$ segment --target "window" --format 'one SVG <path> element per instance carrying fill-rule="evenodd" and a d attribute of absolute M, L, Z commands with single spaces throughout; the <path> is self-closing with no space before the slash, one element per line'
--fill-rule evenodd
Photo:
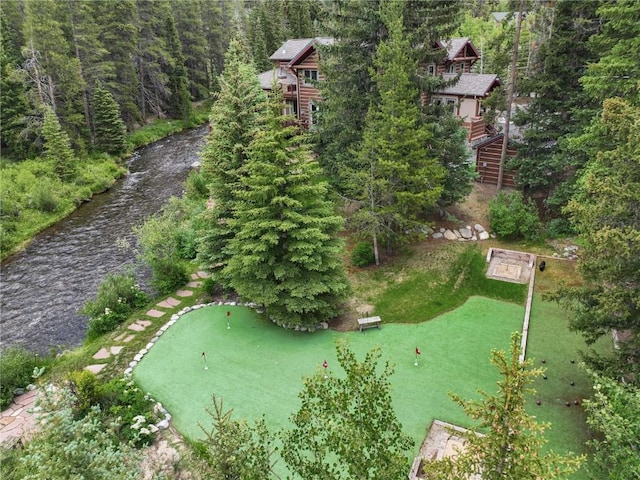
<path fill-rule="evenodd" d="M 447 110 L 448 108 L 450 111 L 455 113 L 457 103 L 455 99 L 451 99 L 449 97 L 446 101 Z"/>
<path fill-rule="evenodd" d="M 313 129 L 318 123 L 318 118 L 319 106 L 315 103 L 313 101 L 309 103 L 309 124 L 311 129 Z"/>
<path fill-rule="evenodd" d="M 316 70 L 304 70 L 303 73 L 304 76 L 303 80 L 305 85 L 312 85 L 316 82 L 318 81 L 318 71 Z"/>
<path fill-rule="evenodd" d="M 427 71 L 429 75 L 434 76 L 436 73 L 436 65 L 432 63 L 433 64 L 429 64 L 427 68 Z"/>
<path fill-rule="evenodd" d="M 286 100 L 285 103 L 283 110 L 283 114 L 289 116 L 295 116 L 296 114 L 296 105 L 295 101 L 291 100 Z"/>
<path fill-rule="evenodd" d="M 284 67 L 280 66 L 279 68 L 278 66 L 277 74 L 278 78 L 286 78 L 286 72 Z"/>
<path fill-rule="evenodd" d="M 449 63 L 446 68 L 446 73 L 456 73 L 456 67 L 455 63 Z"/>

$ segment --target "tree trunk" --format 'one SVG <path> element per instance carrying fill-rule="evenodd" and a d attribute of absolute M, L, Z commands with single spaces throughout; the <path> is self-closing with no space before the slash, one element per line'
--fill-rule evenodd
<path fill-rule="evenodd" d="M 373 243 L 375 262 L 376 266 L 379 266 L 379 252 L 378 247 L 377 236 L 375 232 L 373 235 Z"/>
<path fill-rule="evenodd" d="M 507 90 L 507 107 L 505 117 L 505 123 L 503 141 L 502 145 L 497 184 L 497 189 L 499 192 L 502 188 L 504 169 L 507 154 L 513 97 L 514 95 L 517 72 L 518 47 L 522 24 L 522 17 L 524 8 L 525 0 L 521 0 L 519 6 L 517 17 L 516 29 L 511 64 L 510 78 Z"/>

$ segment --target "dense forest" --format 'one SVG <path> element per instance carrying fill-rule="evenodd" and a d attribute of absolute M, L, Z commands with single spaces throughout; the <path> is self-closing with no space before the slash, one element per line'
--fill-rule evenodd
<path fill-rule="evenodd" d="M 25 239 L 25 224 L 46 223 L 41 215 L 63 213 L 107 185 L 124 170 L 120 161 L 135 145 L 130 134 L 160 118 L 188 126 L 209 117 L 211 128 L 200 171 L 189 176 L 184 199 L 176 199 L 137 231 L 142 259 L 152 268 L 154 286 L 164 294 L 183 284 L 194 262 L 211 273 L 211 291 L 235 294 L 260 304 L 275 323 L 290 328 L 312 328 L 318 321 L 335 316 L 349 294 L 344 244 L 337 234 L 347 225 L 350 239 L 365 244 L 370 263 L 391 259 L 418 235 L 419 227 L 470 193 L 475 176 L 461 123 L 448 109 L 422 100 L 446 84 L 440 77 L 425 75 L 425 66 L 443 57 L 433 46 L 440 39 L 468 35 L 483 53 L 476 70 L 497 72 L 506 86 L 486 100 L 488 116 L 512 115 L 521 135 L 516 139 L 517 155 L 508 166 L 517 173 L 517 189 L 497 196 L 490 207 L 493 229 L 509 239 L 536 241 L 565 236 L 577 239 L 581 248 L 578 270 L 585 283 L 577 287 L 561 287 L 548 296 L 569 311 L 571 329 L 581 333 L 589 345 L 613 335 L 615 347 L 605 355 L 588 352 L 583 356 L 594 385 L 594 396 L 585 406 L 593 436 L 590 472 L 594 478 L 638 479 L 640 439 L 640 175 L 640 3 L 635 0 L 523 0 L 504 2 L 488 0 L 219 0 L 110 0 L 81 2 L 70 0 L 4 0 L 1 4 L 1 54 L 2 229 L 0 239 L 3 253 Z M 283 115 L 279 92 L 267 95 L 257 80 L 257 73 L 272 67 L 267 58 L 287 39 L 321 35 L 336 39 L 332 44 L 318 46 L 324 80 L 318 86 L 324 98 L 316 127 L 305 133 Z M 221 415 L 205 456 L 215 469 L 247 468 L 230 460 L 244 448 L 223 435 L 226 429 L 240 432 L 247 441 L 261 436 Z M 524 402 L 525 370 L 516 362 L 517 340 L 510 364 L 504 354 L 494 356 L 515 396 Z M 532 478 L 554 478 L 552 464 L 537 458 L 538 442 L 516 444 Z M 100 304 L 92 321 L 96 336 L 113 329 L 112 306 Z M 301 432 L 287 452 L 293 472 L 305 465 L 298 448 L 309 435 Z M 372 375 L 343 350 L 345 370 L 360 371 L 367 383 Z M 471 408 L 477 418 L 495 418 L 489 410 L 504 403 L 490 401 L 486 411 Z M 264 458 L 243 478 L 265 478 Z M 502 452 L 499 425 L 486 451 Z M 380 445 L 397 473 L 406 467 Z M 335 203 L 350 204 L 350 215 L 339 215 Z M 505 21 L 495 21 L 492 11 L 507 10 Z M 431 478 L 460 478 L 445 469 Z M 361 459 L 346 456 L 347 468 L 355 467 Z M 80 428 L 70 416 L 68 429 Z M 505 469 L 503 456 L 495 478 Z"/>

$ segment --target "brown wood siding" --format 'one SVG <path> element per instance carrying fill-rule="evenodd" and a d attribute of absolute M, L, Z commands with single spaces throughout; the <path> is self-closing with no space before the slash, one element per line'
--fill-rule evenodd
<path fill-rule="evenodd" d="M 318 58 L 317 53 L 315 51 L 306 58 L 300 64 L 296 65 L 298 84 L 298 118 L 302 124 L 308 128 L 310 125 L 310 103 L 313 101 L 318 102 L 323 99 L 318 89 L 314 86 L 304 84 L 304 70 L 318 70 L 318 81 L 322 81 L 323 77 L 318 68 Z"/>
<path fill-rule="evenodd" d="M 464 119 L 463 126 L 468 132 L 468 140 L 472 140 L 480 138 L 486 135 L 485 132 L 485 123 L 483 117 L 473 117 Z"/>
<path fill-rule="evenodd" d="M 476 157 L 476 170 L 479 175 L 479 182 L 497 185 L 498 180 L 500 159 L 502 146 L 502 142 L 497 140 L 484 146 L 477 148 Z M 510 171 L 505 169 L 503 173 L 503 186 L 510 187 L 515 187 L 515 178 L 516 172 Z M 512 159 L 516 154 L 516 150 L 511 147 L 507 147 L 507 157 Z"/>

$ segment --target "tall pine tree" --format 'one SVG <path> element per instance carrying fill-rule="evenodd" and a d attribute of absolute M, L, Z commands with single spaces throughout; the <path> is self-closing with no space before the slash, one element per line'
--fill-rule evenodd
<path fill-rule="evenodd" d="M 64 182 L 69 182 L 74 179 L 76 167 L 74 153 L 70 146 L 70 141 L 68 135 L 62 130 L 57 116 L 51 107 L 47 107 L 44 112 L 43 133 L 45 143 L 44 148 L 46 157 L 54 162 L 56 175 Z"/>
<path fill-rule="evenodd" d="M 173 17 L 169 15 L 165 22 L 167 44 L 170 57 L 168 67 L 167 65 L 169 96 L 168 109 L 170 114 L 185 121 L 188 121 L 191 113 L 191 100 L 189 90 L 189 83 L 184 63 L 185 62 L 180 41 Z"/>
<path fill-rule="evenodd" d="M 424 214 L 432 207 L 441 196 L 445 171 L 427 148 L 430 133 L 420 121 L 420 94 L 412 79 L 418 65 L 403 28 L 403 2 L 395 0 L 383 4 L 381 16 L 389 33 L 389 38 L 378 46 L 374 62 L 374 76 L 380 96 L 380 104 L 371 107 L 367 116 L 364 138 L 357 155 L 363 168 L 354 173 L 364 187 L 361 197 L 362 207 L 356 217 L 373 237 L 376 264 L 379 264 L 378 239 L 385 241 L 387 253 L 391 252 L 401 238 L 406 238 L 405 232 L 413 228 Z"/>
<path fill-rule="evenodd" d="M 126 140 L 126 129 L 120 113 L 119 106 L 115 101 L 112 94 L 105 89 L 99 81 L 95 87 L 92 100 L 95 143 L 96 147 L 105 152 L 118 155 L 125 152 L 127 147 Z"/>
<path fill-rule="evenodd" d="M 334 213 L 334 206 L 328 199 L 328 185 L 322 178 L 322 173 L 303 137 L 296 136 L 295 127 L 285 127 L 286 119 L 281 114 L 281 98 L 276 98 L 271 104 L 265 128 L 257 133 L 249 148 L 245 176 L 241 177 L 243 190 L 238 192 L 239 199 L 234 216 L 229 222 L 236 234 L 228 243 L 229 260 L 225 270 L 231 285 L 241 298 L 263 305 L 266 313 L 274 322 L 282 325 L 314 328 L 320 322 L 338 316 L 340 303 L 345 300 L 348 290 L 347 278 L 342 262 L 343 242 L 336 236 L 343 226 L 343 219 Z"/>
<path fill-rule="evenodd" d="M 266 97 L 257 78 L 257 73 L 250 61 L 246 49 L 238 39 L 233 39 L 225 58 L 226 67 L 220 79 L 220 90 L 211 111 L 210 120 L 211 129 L 202 157 L 202 172 L 210 188 L 213 207 L 203 213 L 204 222 L 207 226 L 201 234 L 198 251 L 198 260 L 224 288 L 229 286 L 228 280 L 223 277 L 224 269 L 231 255 L 226 252 L 227 243 L 236 233 L 229 222 L 235 213 L 238 192 L 242 190 L 242 178 L 246 173 L 244 169 L 247 159 L 247 149 L 261 123 L 266 111 Z"/>

